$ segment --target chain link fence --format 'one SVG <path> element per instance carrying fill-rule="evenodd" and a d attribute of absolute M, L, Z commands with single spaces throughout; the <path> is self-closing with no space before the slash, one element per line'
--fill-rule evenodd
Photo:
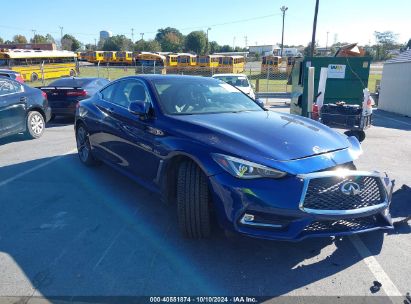
<path fill-rule="evenodd" d="M 99 77 L 106 78 L 110 80 L 114 80 L 122 77 L 143 74 L 176 74 L 180 75 L 211 76 L 218 73 L 241 73 L 246 75 L 255 88 L 256 93 L 290 93 L 293 87 L 288 84 L 290 79 L 291 67 L 283 63 L 280 67 L 265 69 L 261 65 L 261 61 L 254 61 L 245 63 L 244 68 L 234 70 L 226 68 L 222 69 L 218 67 L 201 67 L 197 66 L 177 67 L 151 66 L 134 66 L 128 65 L 124 66 L 101 64 L 102 65 L 84 64 L 79 65 L 79 72 L 78 76 L 83 77 Z M 382 67 L 376 67 L 371 66 L 368 87 L 372 93 L 375 91 L 381 76 Z M 35 86 L 46 85 L 54 79 L 47 79 L 43 81 L 32 82 L 31 85 Z"/>
<path fill-rule="evenodd" d="M 79 76 L 84 77 L 101 77 L 113 80 L 122 77 L 141 74 L 173 74 L 184 75 L 205 76 L 210 77 L 215 74 L 222 73 L 241 73 L 246 75 L 254 86 L 256 92 L 291 92 L 291 86 L 286 84 L 287 83 L 291 69 L 285 67 L 281 67 L 274 69 L 268 69 L 262 70 L 260 62 L 251 62 L 253 63 L 246 64 L 244 68 L 233 68 L 235 69 L 216 67 L 202 67 L 194 66 L 180 67 L 146 66 L 137 66 L 91 65 L 81 65 L 79 71 Z"/>

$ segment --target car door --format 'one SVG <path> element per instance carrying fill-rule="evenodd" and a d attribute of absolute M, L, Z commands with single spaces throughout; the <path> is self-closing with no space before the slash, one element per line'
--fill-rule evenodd
<path fill-rule="evenodd" d="M 25 129 L 26 107 L 27 102 L 27 98 L 24 94 L 24 88 L 22 85 L 15 81 L 4 78 L 0 79 L 0 124 L 1 128 L 0 135 L 3 136 L 20 132 Z"/>
<path fill-rule="evenodd" d="M 142 81 L 135 79 L 130 79 L 117 82 L 111 90 L 110 97 L 102 91 L 102 99 L 99 103 L 99 107 L 105 114 L 102 123 L 102 135 L 105 140 L 104 144 L 106 148 L 104 152 L 105 156 L 110 162 L 132 174 L 133 176 L 141 178 L 146 181 L 150 182 L 154 180 L 156 176 L 159 162 L 155 132 L 152 132 L 155 119 L 142 119 L 138 116 L 129 112 L 128 107 L 131 101 L 136 100 L 144 100 L 148 103 L 152 103 L 151 98 L 146 86 Z"/>

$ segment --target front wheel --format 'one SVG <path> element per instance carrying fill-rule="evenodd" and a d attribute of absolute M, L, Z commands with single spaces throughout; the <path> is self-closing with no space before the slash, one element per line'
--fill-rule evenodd
<path fill-rule="evenodd" d="M 86 128 L 82 123 L 77 129 L 76 132 L 76 141 L 79 159 L 80 159 L 82 163 L 88 166 L 92 166 L 98 164 L 97 160 L 93 157 L 89 140 L 89 134 Z"/>
<path fill-rule="evenodd" d="M 44 118 L 42 114 L 36 111 L 30 111 L 27 117 L 26 124 L 26 136 L 30 139 L 35 139 L 41 137 L 44 131 L 45 125 L 45 123 Z"/>
<path fill-rule="evenodd" d="M 178 220 L 181 231 L 185 237 L 196 239 L 205 238 L 209 237 L 211 233 L 211 223 L 210 219 L 209 194 L 207 181 L 207 177 L 195 163 L 191 161 L 185 161 L 180 166 L 178 171 L 177 188 L 177 196 Z"/>

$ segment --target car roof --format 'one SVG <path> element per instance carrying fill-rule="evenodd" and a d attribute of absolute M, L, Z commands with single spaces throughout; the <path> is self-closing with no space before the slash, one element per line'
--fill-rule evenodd
<path fill-rule="evenodd" d="M 211 77 L 220 76 L 233 76 L 248 77 L 244 74 L 228 73 L 224 73 L 220 74 L 215 74 Z"/>
<path fill-rule="evenodd" d="M 198 76 L 184 75 L 171 75 L 153 74 L 139 74 L 141 75 L 136 75 L 123 77 L 116 80 L 125 79 L 134 79 L 138 78 L 139 79 L 143 79 L 148 81 L 160 79 L 181 79 L 182 81 L 190 79 L 207 79 L 205 78 L 211 79 L 211 77 Z"/>
<path fill-rule="evenodd" d="M 12 70 L 4 69 L 0 69 L 0 72 L 3 73 L 18 74 L 20 73 Z"/>

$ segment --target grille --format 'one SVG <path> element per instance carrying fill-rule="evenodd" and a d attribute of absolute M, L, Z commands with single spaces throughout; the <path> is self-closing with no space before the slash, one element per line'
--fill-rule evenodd
<path fill-rule="evenodd" d="M 309 233 L 332 232 L 341 232 L 358 231 L 376 227 L 378 223 L 376 216 L 372 216 L 368 217 L 351 219 L 347 219 L 330 221 L 315 221 L 310 224 L 304 228 L 303 232 Z"/>
<path fill-rule="evenodd" d="M 377 205 L 383 203 L 385 199 L 384 191 L 385 191 L 379 178 L 371 176 L 355 176 L 351 177 L 346 177 L 342 179 L 335 177 L 328 177 L 311 179 L 309 182 L 305 198 L 302 207 L 317 210 L 353 210 Z M 344 194 L 341 190 L 341 186 L 348 181 L 356 182 L 360 187 L 361 191 L 359 194 L 351 195 Z"/>

